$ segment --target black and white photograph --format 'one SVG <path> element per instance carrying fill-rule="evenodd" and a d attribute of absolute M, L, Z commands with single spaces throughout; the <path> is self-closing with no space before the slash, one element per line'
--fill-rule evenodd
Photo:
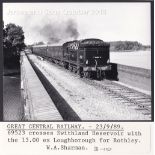
<path fill-rule="evenodd" d="M 151 46 L 151 4 L 147 2 L 126 2 L 112 3 L 104 2 L 84 3 L 80 2 L 76 3 L 58 3 L 3 3 L 3 77 L 3 121 L 151 121 L 153 116 L 152 102 L 151 67 L 153 63 Z"/>

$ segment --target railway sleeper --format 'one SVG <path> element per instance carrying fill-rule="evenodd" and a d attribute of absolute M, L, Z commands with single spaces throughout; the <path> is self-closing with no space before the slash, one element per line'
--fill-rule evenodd
<path fill-rule="evenodd" d="M 151 113 L 142 113 L 145 115 L 151 115 Z"/>
<path fill-rule="evenodd" d="M 130 104 L 130 102 L 124 101 L 120 102 L 123 104 Z"/>
<path fill-rule="evenodd" d="M 121 90 L 118 92 L 124 95 L 127 95 L 132 96 L 130 95 L 135 95 L 135 93 L 129 93 L 122 90 Z"/>
<path fill-rule="evenodd" d="M 127 106 L 131 107 L 137 107 L 137 105 L 135 104 L 131 104 Z"/>
<path fill-rule="evenodd" d="M 124 93 L 129 94 L 135 94 L 135 92 L 127 92 L 123 91 L 125 92 L 121 91 Z"/>
<path fill-rule="evenodd" d="M 151 109 L 151 105 L 146 105 L 144 106 Z"/>
<path fill-rule="evenodd" d="M 109 88 L 113 91 L 120 92 L 121 90 L 121 89 Z"/>
<path fill-rule="evenodd" d="M 149 108 L 144 106 L 140 106 L 138 107 L 143 108 L 143 110 L 151 111 L 151 108 Z"/>
<path fill-rule="evenodd" d="M 149 98 L 144 98 L 136 96 L 137 97 L 131 97 L 131 99 L 136 99 L 134 100 L 142 99 L 144 100 L 147 99 Z"/>
<path fill-rule="evenodd" d="M 143 101 L 147 102 L 151 102 L 151 100 L 149 99 L 137 99 L 137 101 L 142 102 L 140 101 L 145 102 Z"/>
<path fill-rule="evenodd" d="M 144 101 L 146 100 L 141 101 L 137 100 L 139 101 L 135 101 L 138 103 L 149 104 L 151 104 L 151 101 Z"/>
<path fill-rule="evenodd" d="M 133 95 L 129 95 L 123 94 L 123 96 L 130 98 L 136 98 L 138 96 Z"/>
<path fill-rule="evenodd" d="M 142 102 L 143 105 L 147 107 L 151 107 L 151 104 L 143 104 Z M 137 103 L 140 104 L 142 103 Z"/>
<path fill-rule="evenodd" d="M 134 109 L 140 111 L 146 110 L 143 108 L 139 108 L 141 107 Z"/>
<path fill-rule="evenodd" d="M 110 86 L 103 85 L 105 86 L 103 87 L 106 87 L 110 89 L 119 89 L 121 88 Z"/>
<path fill-rule="evenodd" d="M 113 97 L 117 99 L 122 99 L 122 97 L 116 96 Z"/>
<path fill-rule="evenodd" d="M 118 97 L 118 95 L 110 93 L 104 93 L 107 95 L 115 97 Z"/>

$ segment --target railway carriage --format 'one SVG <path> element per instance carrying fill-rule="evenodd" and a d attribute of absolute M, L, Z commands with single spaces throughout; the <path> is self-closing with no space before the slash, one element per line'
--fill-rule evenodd
<path fill-rule="evenodd" d="M 117 69 L 115 65 L 111 63 L 110 64 L 109 49 L 110 45 L 107 43 L 99 39 L 86 39 L 82 40 L 77 40 L 64 43 L 62 46 L 34 46 L 33 49 L 33 53 L 43 57 L 48 58 L 54 62 L 59 64 L 72 71 L 79 74 L 82 77 L 102 79 L 103 78 L 110 78 L 117 79 Z"/>
<path fill-rule="evenodd" d="M 45 57 L 47 56 L 47 51 L 48 47 L 45 45 L 36 45 L 38 46 L 33 46 L 32 49 L 32 53 L 33 53 L 40 56 Z"/>

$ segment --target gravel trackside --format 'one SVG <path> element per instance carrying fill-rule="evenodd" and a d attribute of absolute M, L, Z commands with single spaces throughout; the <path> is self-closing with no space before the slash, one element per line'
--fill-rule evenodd
<path fill-rule="evenodd" d="M 105 93 L 106 89 L 105 91 L 100 88 L 94 86 L 90 84 L 73 73 L 70 72 L 61 67 L 51 63 L 45 60 L 40 60 L 37 56 L 33 55 L 29 55 L 29 57 L 35 64 L 44 74 L 46 77 L 60 94 L 74 110 L 81 119 L 82 120 L 150 120 L 150 118 L 146 115 L 145 115 L 140 111 L 135 110 L 135 106 L 127 106 L 125 103 L 123 104 L 117 100 L 116 100 L 107 94 Z"/>

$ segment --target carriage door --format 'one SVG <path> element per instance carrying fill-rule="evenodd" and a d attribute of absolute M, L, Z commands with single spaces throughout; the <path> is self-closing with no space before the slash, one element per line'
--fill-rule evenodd
<path fill-rule="evenodd" d="M 84 63 L 85 56 L 84 52 L 86 51 L 82 50 L 78 50 L 78 64 L 83 65 Z"/>

